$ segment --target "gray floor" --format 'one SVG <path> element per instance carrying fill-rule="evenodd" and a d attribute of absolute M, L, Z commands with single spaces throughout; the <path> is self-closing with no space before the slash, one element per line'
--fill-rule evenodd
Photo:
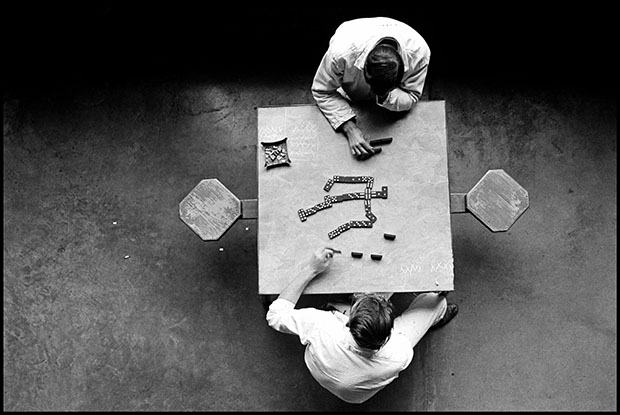
<path fill-rule="evenodd" d="M 203 178 L 217 178 L 241 199 L 257 197 L 256 161 L 257 106 L 312 103 L 309 86 L 314 67 L 284 79 L 228 77 L 65 86 L 29 94 L 4 96 L 4 281 L 4 410 L 220 410 L 295 411 L 360 410 L 364 411 L 525 410 L 617 410 L 616 111 L 616 98 L 603 91 L 563 84 L 542 86 L 499 79 L 485 81 L 435 75 L 428 80 L 426 98 L 446 100 L 450 188 L 454 192 L 467 192 L 488 169 L 502 168 L 529 191 L 531 206 L 507 233 L 492 233 L 469 214 L 452 215 L 456 291 L 449 298 L 460 305 L 460 314 L 449 325 L 426 336 L 416 348 L 414 360 L 396 381 L 361 406 L 343 403 L 317 384 L 306 369 L 299 340 L 269 329 L 257 291 L 256 221 L 238 221 L 218 242 L 203 242 L 178 217 L 178 203 Z"/>

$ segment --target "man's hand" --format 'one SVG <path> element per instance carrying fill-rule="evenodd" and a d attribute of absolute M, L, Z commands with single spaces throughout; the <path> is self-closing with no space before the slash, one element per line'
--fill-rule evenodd
<path fill-rule="evenodd" d="M 370 145 L 365 139 L 364 135 L 360 128 L 356 124 L 353 119 L 343 123 L 341 127 L 343 132 L 347 138 L 353 156 L 359 159 L 365 159 L 370 157 L 374 152 L 373 148 Z"/>
<path fill-rule="evenodd" d="M 330 266 L 335 250 L 331 248 L 320 248 L 314 252 L 311 258 L 309 266 L 311 271 L 314 275 L 318 275 L 324 271 Z"/>
<path fill-rule="evenodd" d="M 341 252 L 329 247 L 317 249 L 312 255 L 309 262 L 302 267 L 296 277 L 292 280 L 290 282 L 280 294 L 278 298 L 285 299 L 295 304 L 296 304 L 308 284 L 318 275 L 326 270 L 330 266 L 334 253 Z"/>

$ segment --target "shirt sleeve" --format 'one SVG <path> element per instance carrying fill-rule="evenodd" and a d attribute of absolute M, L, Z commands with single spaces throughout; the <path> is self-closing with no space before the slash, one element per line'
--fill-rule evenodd
<path fill-rule="evenodd" d="M 301 344 L 305 345 L 309 342 L 316 327 L 326 323 L 331 313 L 313 308 L 309 308 L 295 309 L 295 304 L 285 299 L 276 299 L 270 306 L 266 316 L 267 324 L 277 331 L 288 334 L 293 334 L 299 336 Z"/>
<path fill-rule="evenodd" d="M 406 369 L 413 360 L 414 353 L 414 349 L 411 343 L 405 335 L 401 333 L 395 333 L 393 336 L 399 345 L 399 349 L 403 352 L 403 356 L 401 360 L 402 364 L 402 370 Z"/>
<path fill-rule="evenodd" d="M 416 66 L 410 69 L 409 73 L 405 74 L 403 81 L 399 87 L 392 90 L 385 99 L 382 104 L 377 100 L 378 105 L 392 111 L 406 111 L 411 109 L 415 103 L 417 103 L 421 97 L 428 69 L 429 57 L 424 57 L 418 62 Z"/>
<path fill-rule="evenodd" d="M 313 96 L 319 108 L 327 119 L 331 126 L 336 130 L 345 122 L 355 117 L 355 114 L 347 101 L 337 90 L 341 86 L 344 73 L 344 64 L 338 60 L 329 49 L 325 54 L 316 72 L 311 88 Z"/>

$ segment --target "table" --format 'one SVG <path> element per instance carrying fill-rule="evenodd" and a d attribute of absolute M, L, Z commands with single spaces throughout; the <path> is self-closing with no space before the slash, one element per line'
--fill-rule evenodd
<path fill-rule="evenodd" d="M 447 157 L 445 110 L 444 101 L 422 101 L 407 113 L 393 113 L 376 106 L 355 106 L 359 125 L 369 138 L 393 137 L 393 142 L 383 146 L 382 152 L 365 161 L 358 161 L 351 154 L 345 137 L 333 130 L 316 105 L 305 105 L 258 108 L 258 133 L 257 156 L 258 178 L 258 290 L 261 295 L 279 294 L 317 247 L 328 246 L 342 251 L 341 255 L 337 254 L 329 270 L 313 280 L 305 289 L 304 294 L 364 292 L 401 292 L 452 291 L 454 280 Z M 364 200 L 348 200 L 319 211 L 302 221 L 298 212 L 300 208 L 307 209 L 325 200 L 325 196 L 365 192 L 366 183 L 335 183 L 327 193 L 323 186 L 335 176 L 373 177 L 373 191 L 378 193 L 387 185 L 387 199 L 377 197 L 370 200 L 376 220 L 371 228 L 352 228 L 331 239 L 327 233 L 352 220 L 366 220 Z M 262 142 L 275 142 L 287 137 L 286 144 L 291 165 L 266 168 Z M 384 233 L 396 234 L 395 240 L 384 239 Z M 351 251 L 363 252 L 362 258 L 351 257 Z M 371 254 L 383 255 L 379 261 L 371 260 Z"/>

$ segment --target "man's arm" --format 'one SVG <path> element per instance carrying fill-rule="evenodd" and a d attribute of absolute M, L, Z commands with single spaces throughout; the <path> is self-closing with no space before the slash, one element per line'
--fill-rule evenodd
<path fill-rule="evenodd" d="M 311 90 L 318 107 L 327 119 L 334 130 L 336 130 L 345 122 L 355 117 L 355 114 L 347 101 L 337 90 L 341 86 L 344 73 L 344 65 L 338 61 L 329 49 L 323 57 L 318 68 L 312 83 Z"/>
<path fill-rule="evenodd" d="M 415 103 L 419 102 L 423 89 L 428 69 L 428 58 L 424 58 L 418 63 L 416 67 L 412 68 L 411 72 L 405 75 L 399 87 L 392 89 L 386 97 L 377 97 L 377 104 L 380 106 L 392 111 L 407 111 L 411 109 Z"/>
<path fill-rule="evenodd" d="M 328 50 L 323 57 L 315 75 L 312 86 L 312 93 L 317 105 L 335 131 L 344 133 L 349 145 L 352 155 L 363 158 L 374 153 L 370 144 L 366 141 L 363 133 L 355 123 L 355 114 L 348 102 L 337 90 L 341 86 L 344 73 L 344 64 L 337 59 L 332 51 Z"/>
<path fill-rule="evenodd" d="M 302 266 L 296 277 L 288 284 L 278 297 L 278 299 L 284 299 L 296 304 L 308 284 L 318 275 L 328 268 L 333 257 L 334 251 L 330 248 L 321 248 L 314 253 L 309 262 Z"/>
<path fill-rule="evenodd" d="M 266 318 L 268 325 L 279 332 L 290 334 L 298 335 L 302 344 L 306 344 L 316 324 L 320 324 L 325 317 L 324 312 L 311 308 L 294 309 L 294 308 L 301 295 L 309 282 L 330 266 L 334 251 L 329 248 L 323 248 L 316 251 L 313 255 L 309 263 L 303 265 L 295 278 L 288 284 L 275 301 L 271 304 L 267 313 Z"/>

